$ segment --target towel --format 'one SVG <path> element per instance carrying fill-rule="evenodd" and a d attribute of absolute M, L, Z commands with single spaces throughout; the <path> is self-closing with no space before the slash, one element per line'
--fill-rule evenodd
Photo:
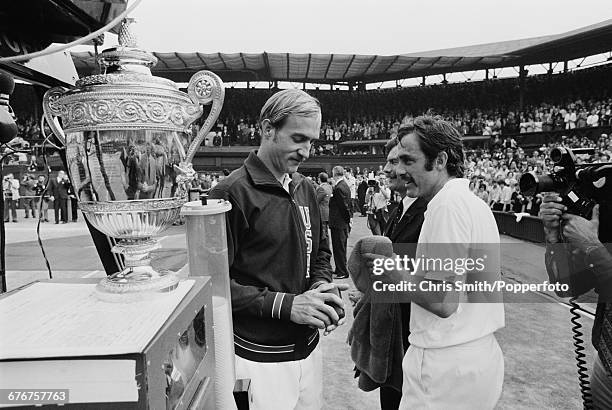
<path fill-rule="evenodd" d="M 372 236 L 361 239 L 357 242 L 349 259 L 348 268 L 355 285 L 364 295 L 355 307 L 353 314 L 354 320 L 348 336 L 348 342 L 351 347 L 351 357 L 359 374 L 358 387 L 364 391 L 371 391 L 381 386 L 389 386 L 401 392 L 402 382 L 402 361 L 404 354 L 402 334 L 401 306 L 396 303 L 371 303 L 369 270 L 360 256 L 364 253 L 374 253 L 391 257 L 393 253 L 391 241 L 387 238 L 382 236 Z"/>
<path fill-rule="evenodd" d="M 347 267 L 353 282 L 359 291 L 365 294 L 370 288 L 370 270 L 365 264 L 364 260 L 360 256 L 365 253 L 370 253 L 382 255 L 390 258 L 393 254 L 393 248 L 391 240 L 384 236 L 375 235 L 377 236 L 369 236 L 362 238 L 355 244 L 347 263 Z"/>

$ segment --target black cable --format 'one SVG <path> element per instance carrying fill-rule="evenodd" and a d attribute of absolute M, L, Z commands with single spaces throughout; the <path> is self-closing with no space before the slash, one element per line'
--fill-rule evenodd
<path fill-rule="evenodd" d="M 584 350 L 584 342 L 582 338 L 583 334 L 580 329 L 582 329 L 582 326 L 579 320 L 581 316 L 577 311 L 581 308 L 576 302 L 577 297 L 572 297 L 569 301 L 570 306 L 571 304 L 570 312 L 572 316 L 570 320 L 572 324 L 572 329 L 575 351 L 576 364 L 578 369 L 578 378 L 584 409 L 589 410 L 593 408 L 591 388 L 588 373 L 588 369 L 586 365 Z"/>
<path fill-rule="evenodd" d="M 36 230 L 37 236 L 37 240 L 40 248 L 48 271 L 49 279 L 53 279 L 52 272 L 40 235 L 40 227 L 42 216 L 42 208 L 44 196 L 47 192 L 47 189 L 49 185 L 51 173 L 50 172 L 50 168 L 48 164 L 47 157 L 45 149 L 46 139 L 43 142 L 42 150 L 43 152 L 43 158 L 47 176 L 44 189 L 41 194 L 39 201 L 39 216 Z"/>
<path fill-rule="evenodd" d="M 36 232 L 37 234 L 37 241 L 41 250 L 48 272 L 49 278 L 53 279 L 51 268 L 44 247 L 40 234 L 40 226 L 42 214 L 42 202 L 50 181 L 50 168 L 48 164 L 45 148 L 46 141 L 44 141 L 42 149 L 43 151 L 43 157 L 47 175 L 45 187 L 39 199 L 39 205 L 38 209 L 39 215 Z M 6 277 L 5 256 L 6 237 L 4 217 L 1 218 L 0 225 L 0 287 L 0 293 L 3 293 L 7 291 Z M 3 181 L 3 175 L 2 170 L 3 166 L 3 162 L 6 156 L 16 153 L 32 153 L 32 149 L 26 150 L 16 150 L 8 145 L 7 148 L 12 151 L 0 156 L 0 175 Z M 0 209 L 4 210 L 4 192 L 0 198 Z"/>

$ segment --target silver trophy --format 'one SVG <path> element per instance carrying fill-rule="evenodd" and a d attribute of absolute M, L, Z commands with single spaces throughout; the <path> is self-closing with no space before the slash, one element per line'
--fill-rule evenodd
<path fill-rule="evenodd" d="M 178 285 L 178 279 L 172 272 L 156 270 L 151 266 L 149 252 L 160 247 L 154 237 L 173 223 L 179 216 L 180 209 L 187 199 L 188 186 L 195 175 L 191 162 L 196 151 L 216 121 L 223 105 L 225 90 L 219 76 L 207 71 L 200 71 L 191 77 L 186 94 L 180 91 L 173 81 L 151 75 L 150 68 L 157 63 L 157 58 L 148 52 L 138 49 L 134 38 L 129 29 L 131 18 L 123 21 L 119 36 L 119 46 L 102 52 L 98 59 L 104 73 L 79 79 L 75 88 L 67 91 L 59 87 L 51 89 L 44 95 L 43 106 L 45 118 L 54 133 L 65 146 L 69 175 L 79 202 L 79 207 L 91 224 L 106 235 L 119 239 L 112 251 L 124 256 L 125 269 L 104 279 L 96 288 L 99 297 L 106 299 L 122 301 L 173 290 Z M 203 105 L 212 104 L 210 111 L 196 136 L 192 139 L 192 123 L 203 115 Z"/>

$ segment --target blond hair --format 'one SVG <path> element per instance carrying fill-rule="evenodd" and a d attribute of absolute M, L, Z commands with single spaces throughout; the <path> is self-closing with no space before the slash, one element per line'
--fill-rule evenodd
<path fill-rule="evenodd" d="M 274 128 L 278 128 L 282 127 L 286 118 L 292 115 L 302 117 L 310 117 L 322 114 L 319 101 L 302 90 L 294 89 L 288 89 L 276 93 L 269 98 L 263 106 L 260 115 L 259 122 L 261 125 L 264 120 L 268 120 Z"/>

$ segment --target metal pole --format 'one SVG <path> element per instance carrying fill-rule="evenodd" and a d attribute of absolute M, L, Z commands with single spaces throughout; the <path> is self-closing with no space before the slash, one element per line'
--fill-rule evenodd
<path fill-rule="evenodd" d="M 520 66 L 519 71 L 519 110 L 521 111 L 523 110 L 524 102 L 524 88 L 526 75 L 525 66 Z"/>
<path fill-rule="evenodd" d="M 6 278 L 5 259 L 5 247 L 6 239 L 5 224 L 4 215 L 0 220 L 0 280 L 0 294 L 5 293 L 7 290 Z M 0 196 L 0 208 L 4 214 L 4 191 Z M 3 181 L 4 176 L 1 169 L 2 165 L 0 161 L 0 177 Z"/>

